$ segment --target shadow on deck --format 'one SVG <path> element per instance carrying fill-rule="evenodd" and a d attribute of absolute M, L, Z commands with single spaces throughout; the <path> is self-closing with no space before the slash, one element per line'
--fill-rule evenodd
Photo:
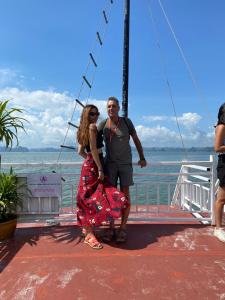
<path fill-rule="evenodd" d="M 212 236 L 213 228 L 209 226 L 205 226 L 198 224 L 128 224 L 128 240 L 125 244 L 119 245 L 114 242 L 105 245 L 103 250 L 94 250 L 83 244 L 80 238 L 80 230 L 76 225 L 70 226 L 23 228 L 17 228 L 14 238 L 0 243 L 0 300 L 25 299 L 62 299 L 66 300 L 75 299 L 88 299 L 92 300 L 104 297 L 108 299 L 219 299 L 225 299 L 225 245 Z"/>

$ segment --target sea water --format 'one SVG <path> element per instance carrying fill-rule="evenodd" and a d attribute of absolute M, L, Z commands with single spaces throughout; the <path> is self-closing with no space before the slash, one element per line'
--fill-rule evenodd
<path fill-rule="evenodd" d="M 168 176 L 172 173 L 179 173 L 180 169 L 180 164 L 176 165 L 151 166 L 151 163 L 155 163 L 165 161 L 209 161 L 211 155 L 215 154 L 213 152 L 207 149 L 182 151 L 179 149 L 145 149 L 145 156 L 149 166 L 146 168 L 134 167 L 134 180 L 135 185 L 130 189 L 132 202 L 142 204 L 164 204 L 168 203 L 172 197 L 178 176 Z M 78 155 L 74 150 L 70 152 L 7 152 L 1 153 L 2 163 L 43 163 L 43 166 L 35 167 L 22 167 L 20 166 L 14 167 L 14 171 L 19 174 L 36 173 L 44 173 L 55 172 L 63 174 L 63 184 L 62 195 L 63 201 L 62 206 L 66 207 L 71 205 L 71 193 L 72 191 L 75 198 L 80 171 L 80 167 L 66 166 L 60 167 L 56 167 L 56 162 L 62 163 L 65 162 L 82 162 L 83 158 Z M 136 151 L 132 151 L 133 157 L 133 162 L 138 162 L 138 155 Z M 51 163 L 54 165 L 48 167 L 44 166 L 44 163 Z M 161 176 L 156 173 L 165 174 Z M 6 171 L 3 167 L 2 171 Z"/>

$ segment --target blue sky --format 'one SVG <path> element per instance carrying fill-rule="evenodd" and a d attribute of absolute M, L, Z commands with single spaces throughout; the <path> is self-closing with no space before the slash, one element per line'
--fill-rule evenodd
<path fill-rule="evenodd" d="M 122 82 L 123 20 L 124 0 L 114 0 L 112 5 L 109 0 L 65 0 L 19 0 L 0 0 L 0 100 L 10 98 L 12 105 L 26 109 L 25 115 L 30 122 L 26 125 L 27 134 L 20 133 L 20 145 L 32 147 L 56 147 L 63 142 L 67 129 L 67 123 L 71 118 L 74 107 L 74 100 L 78 95 L 91 50 L 98 63 L 91 94 L 86 87 L 81 91 L 80 100 L 97 104 L 103 118 L 105 114 L 105 100 L 109 96 L 114 95 L 121 99 Z M 171 87 L 172 96 L 185 146 L 211 146 L 213 142 L 214 128 L 218 108 L 225 100 L 225 37 L 224 33 L 225 23 L 225 2 L 221 0 L 131 0 L 129 104 L 129 116 L 133 121 L 144 146 L 181 146 L 173 109 L 166 82 L 167 78 Z M 197 91 L 191 80 L 187 69 L 161 9 L 161 2 L 191 69 L 197 84 Z M 106 28 L 103 48 L 97 44 L 95 32 L 99 31 L 102 36 Z M 74 130 L 70 128 L 64 144 L 74 144 Z M 81 109 L 77 108 L 72 120 L 77 125 Z M 157 38 L 160 44 L 161 54 L 158 47 L 154 29 L 151 19 L 151 13 L 157 30 Z M 93 76 L 94 68 L 91 65 L 86 74 L 90 81 Z M 104 8 L 110 23 L 105 26 L 102 14 Z"/>

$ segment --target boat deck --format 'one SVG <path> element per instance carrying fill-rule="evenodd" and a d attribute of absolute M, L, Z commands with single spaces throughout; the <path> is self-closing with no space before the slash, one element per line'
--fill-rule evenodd
<path fill-rule="evenodd" d="M 128 228 L 128 242 L 119 245 L 114 242 L 104 245 L 103 250 L 94 250 L 80 241 L 80 229 L 74 224 L 57 226 L 53 227 L 49 226 L 34 227 L 19 225 L 13 238 L 6 241 L 0 242 L 0 300 L 20 300 L 45 299 L 64 300 L 77 299 L 82 300 L 109 299 L 127 299 L 131 300 L 142 299 L 225 299 L 225 245 L 213 237 L 213 227 L 200 224 L 173 224 L 129 223 Z"/>

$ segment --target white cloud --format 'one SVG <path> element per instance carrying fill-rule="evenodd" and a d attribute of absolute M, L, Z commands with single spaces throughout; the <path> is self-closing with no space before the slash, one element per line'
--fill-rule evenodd
<path fill-rule="evenodd" d="M 23 80 L 24 80 L 24 76 L 19 73 L 18 71 L 7 68 L 3 68 L 1 69 L 0 70 L 0 87 L 3 87 L 7 85 L 7 86 L 11 85 L 18 86 L 22 86 Z"/>
<path fill-rule="evenodd" d="M 11 99 L 10 105 L 26 109 L 23 116 L 30 122 L 25 124 L 27 134 L 20 132 L 19 137 L 20 145 L 32 148 L 37 147 L 58 147 L 62 144 L 67 132 L 67 137 L 65 141 L 65 145 L 75 145 L 75 134 L 76 130 L 70 126 L 68 130 L 68 120 L 75 124 L 79 124 L 79 120 L 82 107 L 77 104 L 75 112 L 71 121 L 72 113 L 76 104 L 74 98 L 66 93 L 60 93 L 53 90 L 39 90 L 31 91 L 20 89 L 16 87 L 12 88 L 8 87 L 0 90 L 1 100 L 6 99 Z M 159 125 L 151 127 L 141 124 L 135 127 L 144 146 L 154 147 L 173 146 L 181 146 L 181 142 L 179 134 L 176 129 L 171 129 L 166 126 Z M 214 133 L 212 128 L 209 128 L 207 132 L 200 131 L 197 126 L 202 117 L 196 113 L 186 113 L 178 117 L 179 123 L 184 125 L 184 129 L 182 135 L 186 147 L 197 146 L 208 146 L 213 144 Z M 98 107 L 101 114 L 100 119 L 106 118 L 106 100 L 89 99 L 88 103 L 94 104 Z M 148 116 L 148 121 L 161 121 L 168 120 L 174 124 L 174 117 L 164 116 Z"/>
<path fill-rule="evenodd" d="M 181 117 L 177 117 L 178 123 L 181 124 L 187 128 L 191 129 L 192 128 L 196 127 L 196 126 L 202 118 L 201 116 L 196 113 L 193 113 L 189 112 L 187 113 L 183 113 Z M 176 118 L 174 117 L 173 116 L 172 120 L 176 121 Z"/>
<path fill-rule="evenodd" d="M 29 121 L 29 123 L 25 123 L 27 134 L 20 132 L 19 134 L 20 146 L 37 147 L 48 147 L 50 146 L 55 147 L 59 146 L 62 142 L 66 133 L 68 125 L 67 123 L 71 118 L 71 116 L 75 103 L 74 99 L 65 93 L 59 93 L 52 91 L 48 91 L 38 90 L 34 91 L 22 90 L 18 88 L 7 88 L 0 90 L 1 100 L 6 99 L 11 99 L 10 104 L 12 106 L 19 107 L 25 109 L 23 117 Z M 80 113 L 78 108 L 74 116 L 73 122 L 76 122 Z M 69 136 L 74 138 L 74 131 L 73 134 L 69 132 Z"/>
<path fill-rule="evenodd" d="M 160 125 L 153 127 L 147 127 L 139 124 L 136 128 L 137 133 L 144 146 L 149 147 L 181 147 L 182 143 L 181 138 L 179 132 Z M 186 148 L 193 147 L 198 147 L 211 146 L 213 145 L 214 133 L 210 131 L 211 132 L 206 132 L 196 129 L 195 131 L 191 130 L 187 130 L 181 133 L 184 144 Z"/>
<path fill-rule="evenodd" d="M 154 116 L 150 115 L 148 116 L 144 116 L 141 118 L 145 121 L 149 122 L 162 121 L 167 120 L 170 118 L 167 116 Z"/>
<path fill-rule="evenodd" d="M 189 129 L 195 128 L 199 122 L 202 118 L 199 114 L 190 112 L 186 112 L 188 113 L 184 113 L 180 116 L 177 116 L 177 120 L 179 125 L 183 125 L 185 127 Z M 155 115 L 151 115 L 147 116 L 143 116 L 142 119 L 143 120 L 147 122 L 151 122 L 166 121 L 171 121 L 176 122 L 176 118 L 174 117 L 162 115 L 161 116 Z"/>
<path fill-rule="evenodd" d="M 137 125 L 136 128 L 137 133 L 144 146 L 153 147 L 158 147 L 165 146 L 174 145 L 179 143 L 179 139 L 178 134 L 174 131 L 170 130 L 167 128 L 163 126 L 150 127 L 146 127 L 142 125 Z"/>
<path fill-rule="evenodd" d="M 63 142 L 67 132 L 67 137 L 65 143 L 67 145 L 75 145 L 75 134 L 76 130 L 72 127 L 68 127 L 68 120 L 77 125 L 79 124 L 79 119 L 82 108 L 80 105 L 75 102 L 74 98 L 65 93 L 61 93 L 50 90 L 45 91 L 41 90 L 29 91 L 20 89 L 16 87 L 12 88 L 8 87 L 0 90 L 1 100 L 11 99 L 10 105 L 21 108 L 25 110 L 23 116 L 30 123 L 25 123 L 26 133 L 22 132 L 19 133 L 20 146 L 27 146 L 31 148 L 36 147 L 59 147 Z M 106 118 L 106 101 L 94 99 L 89 99 L 89 103 L 95 104 L 99 109 L 102 118 Z M 76 109 L 71 121 L 71 117 L 76 104 Z"/>

